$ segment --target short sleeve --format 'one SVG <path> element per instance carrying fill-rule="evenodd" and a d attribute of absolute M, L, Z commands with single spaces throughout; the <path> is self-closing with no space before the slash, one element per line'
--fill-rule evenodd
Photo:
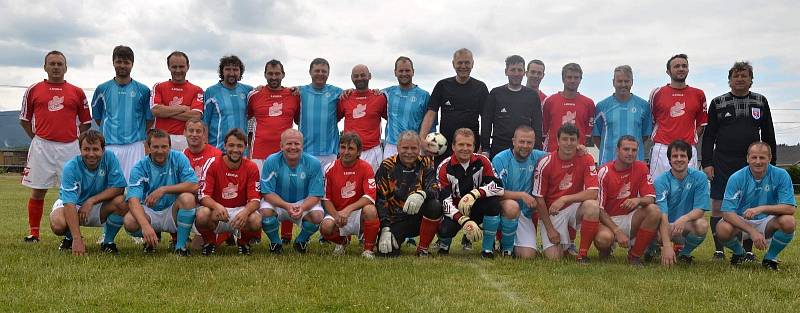
<path fill-rule="evenodd" d="M 80 186 L 80 175 L 76 166 L 77 163 L 71 160 L 66 165 L 64 169 L 59 192 L 59 199 L 63 201 L 64 204 L 71 204 L 78 205 Z"/>

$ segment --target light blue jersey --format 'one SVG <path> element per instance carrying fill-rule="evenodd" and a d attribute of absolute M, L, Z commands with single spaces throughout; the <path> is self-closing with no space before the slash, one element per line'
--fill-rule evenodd
<path fill-rule="evenodd" d="M 107 145 L 125 145 L 145 140 L 146 136 L 147 121 L 154 120 L 149 104 L 151 92 L 148 87 L 134 80 L 124 85 L 120 85 L 112 79 L 96 87 L 92 102 L 92 115 L 94 119 L 102 122 L 100 129 Z"/>
<path fill-rule="evenodd" d="M 742 168 L 731 175 L 727 183 L 721 210 L 723 212 L 734 212 L 741 217 L 746 209 L 764 205 L 788 204 L 796 207 L 796 201 L 794 197 L 792 182 L 790 176 L 786 170 L 772 165 L 767 165 L 768 167 L 764 176 L 761 180 L 755 180 L 750 170 L 749 166 Z M 753 220 L 763 219 L 769 215 L 762 213 L 753 217 Z"/>
<path fill-rule="evenodd" d="M 150 193 L 160 187 L 174 185 L 186 182 L 197 183 L 198 179 L 186 156 L 181 152 L 170 149 L 166 160 L 162 167 L 154 163 L 149 156 L 139 161 L 132 169 L 126 197 L 126 201 L 132 198 L 136 198 L 143 202 Z M 178 195 L 165 193 L 154 206 L 150 208 L 156 211 L 160 211 L 170 208 L 176 200 Z"/>
<path fill-rule="evenodd" d="M 599 148 L 599 161 L 601 165 L 616 159 L 616 145 L 619 138 L 624 135 L 631 135 L 635 137 L 639 145 L 637 160 L 644 161 L 644 145 L 642 141 L 642 137 L 650 137 L 653 129 L 653 119 L 649 103 L 645 100 L 635 95 L 631 95 L 630 99 L 624 103 L 620 103 L 617 98 L 612 95 L 603 100 L 597 104 L 595 112 L 594 126 L 592 132 L 592 136 L 599 136 L 601 140 L 601 144 Z"/>
<path fill-rule="evenodd" d="M 396 144 L 400 133 L 407 130 L 411 130 L 418 133 L 424 116 L 427 111 L 427 104 L 430 97 L 429 93 L 415 85 L 415 86 L 407 90 L 402 89 L 399 85 L 386 88 L 383 91 L 388 100 L 387 104 L 388 118 L 385 130 L 385 142 L 391 144 Z M 435 119 L 431 129 L 434 130 L 437 123 Z"/>
<path fill-rule="evenodd" d="M 706 175 L 701 171 L 689 168 L 687 176 L 680 180 L 675 177 L 671 171 L 667 171 L 656 178 L 654 184 L 656 192 L 656 203 L 659 207 L 662 213 L 667 214 L 668 220 L 671 223 L 695 209 L 700 209 L 704 211 L 709 211 L 709 184 Z"/>
<path fill-rule="evenodd" d="M 532 191 L 532 185 L 534 171 L 539 160 L 549 153 L 538 150 L 533 150 L 525 161 L 521 162 L 514 156 L 511 149 L 507 149 L 495 155 L 492 160 L 492 164 L 497 175 L 502 180 L 504 189 L 511 191 L 517 191 L 529 193 Z M 523 201 L 518 201 L 523 215 L 526 217 L 531 218 L 533 210 L 526 205 Z"/>
<path fill-rule="evenodd" d="M 64 166 L 59 195 L 64 204 L 82 205 L 87 199 L 104 191 L 109 188 L 125 188 L 127 184 L 124 177 L 118 160 L 112 152 L 106 150 L 103 155 L 98 166 L 95 170 L 88 169 L 83 161 L 83 158 L 79 155 L 68 161 Z"/>
<path fill-rule="evenodd" d="M 337 108 L 342 89 L 327 84 L 321 89 L 314 88 L 312 84 L 300 87 L 301 104 L 299 129 L 304 137 L 304 152 L 316 156 L 336 155 L 338 152 L 339 136 Z"/>
<path fill-rule="evenodd" d="M 262 194 L 276 194 L 285 201 L 291 203 L 299 202 L 309 196 L 316 196 L 320 197 L 324 196 L 324 179 L 320 161 L 309 154 L 303 153 L 298 165 L 294 168 L 288 167 L 282 151 L 269 156 L 264 163 L 261 175 L 260 188 Z"/>
<path fill-rule="evenodd" d="M 204 96 L 205 105 L 203 115 L 203 120 L 208 126 L 208 143 L 213 146 L 224 151 L 224 137 L 230 129 L 238 128 L 246 133 L 248 129 L 247 116 L 247 96 L 254 88 L 245 84 L 237 83 L 233 89 L 229 89 L 220 82 L 206 89 Z"/>

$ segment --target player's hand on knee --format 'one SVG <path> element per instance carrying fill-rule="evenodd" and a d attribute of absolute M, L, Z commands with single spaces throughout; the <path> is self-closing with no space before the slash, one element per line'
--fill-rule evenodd
<path fill-rule="evenodd" d="M 92 208 L 84 204 L 78 211 L 79 223 L 81 225 L 86 225 L 88 222 L 89 214 L 91 209 Z"/>
<path fill-rule="evenodd" d="M 378 249 L 380 253 L 386 254 L 390 253 L 394 250 L 400 248 L 394 236 L 391 232 L 389 227 L 383 227 L 380 236 L 378 244 Z"/>
<path fill-rule="evenodd" d="M 547 233 L 548 238 L 552 244 L 557 245 L 561 244 L 560 243 L 560 234 L 556 231 L 554 229 L 552 230 L 548 230 Z"/>
<path fill-rule="evenodd" d="M 703 171 L 706 175 L 708 179 L 709 180 L 713 180 L 714 174 L 714 170 L 713 166 L 708 166 L 703 168 Z"/>
<path fill-rule="evenodd" d="M 560 211 L 565 205 L 565 202 L 560 198 L 559 198 L 552 203 L 548 209 L 550 215 L 557 215 Z"/>
<path fill-rule="evenodd" d="M 748 220 L 750 220 L 754 218 L 756 216 L 761 213 L 760 207 L 753 207 L 755 208 L 750 208 L 746 209 L 743 213 L 743 217 Z"/>
<path fill-rule="evenodd" d="M 685 222 L 683 222 L 680 218 L 673 223 L 672 227 L 671 236 L 674 237 L 682 236 L 683 233 L 685 229 Z"/>
<path fill-rule="evenodd" d="M 478 242 L 482 241 L 483 237 L 483 232 L 479 226 L 467 216 L 462 216 L 458 221 L 461 225 L 467 239 L 473 242 Z"/>
<path fill-rule="evenodd" d="M 628 248 L 629 244 L 629 238 L 622 230 L 618 228 L 614 233 L 615 237 L 616 240 L 619 245 L 624 248 Z"/>
<path fill-rule="evenodd" d="M 760 233 L 756 231 L 754 234 L 750 234 L 750 236 L 753 242 L 754 246 L 758 249 L 763 250 L 767 248 L 767 244 L 766 239 L 763 234 Z"/>
<path fill-rule="evenodd" d="M 231 226 L 235 229 L 241 229 L 245 224 L 246 218 L 242 216 L 245 214 L 238 214 L 237 216 L 233 218 L 230 222 Z"/>
<path fill-rule="evenodd" d="M 414 215 L 418 213 L 422 205 L 426 198 L 426 192 L 419 190 L 408 196 L 404 204 L 403 209 L 404 212 L 409 215 Z"/>
<path fill-rule="evenodd" d="M 142 227 L 143 239 L 148 245 L 153 246 L 157 246 L 158 242 L 158 238 L 153 228 L 151 227 Z"/>
<path fill-rule="evenodd" d="M 476 189 L 474 189 L 469 192 L 463 196 L 461 198 L 458 204 L 458 209 L 461 214 L 465 216 L 469 216 L 473 205 L 480 196 L 480 192 Z"/>

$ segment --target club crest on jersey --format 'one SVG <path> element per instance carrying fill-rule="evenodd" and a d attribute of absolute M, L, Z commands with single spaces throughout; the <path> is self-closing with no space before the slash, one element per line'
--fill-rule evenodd
<path fill-rule="evenodd" d="M 754 119 L 759 120 L 761 117 L 761 112 L 760 108 L 751 108 L 751 114 Z"/>
<path fill-rule="evenodd" d="M 64 107 L 63 102 L 64 104 L 64 96 L 55 96 L 49 101 L 48 102 L 48 110 L 52 112 L 53 111 L 58 111 L 62 109 Z"/>
<path fill-rule="evenodd" d="M 236 198 L 238 195 L 238 184 L 229 183 L 228 184 L 222 191 L 222 198 L 227 200 Z"/>
<path fill-rule="evenodd" d="M 416 97 L 415 96 L 411 96 L 410 99 L 411 102 L 416 102 Z"/>
<path fill-rule="evenodd" d="M 342 188 L 340 194 L 341 194 L 341 198 L 346 199 L 353 197 L 356 193 L 355 190 L 355 186 L 354 182 L 348 180 Z"/>
<path fill-rule="evenodd" d="M 183 101 L 183 98 L 181 97 L 176 96 L 169 102 L 169 106 L 173 106 L 182 105 Z"/>
<path fill-rule="evenodd" d="M 573 184 L 572 181 L 572 174 L 566 174 L 559 184 L 559 190 L 566 190 L 570 188 Z"/>
<path fill-rule="evenodd" d="M 676 117 L 683 116 L 685 113 L 685 102 L 675 102 L 675 103 L 670 109 L 670 117 Z"/>
<path fill-rule="evenodd" d="M 136 96 L 136 92 L 132 90 L 129 92 L 129 96 L 133 98 L 134 97 Z"/>
<path fill-rule="evenodd" d="M 303 180 L 307 177 L 306 176 L 305 172 L 301 172 L 299 175 L 299 177 L 302 181 Z"/>
<path fill-rule="evenodd" d="M 617 199 L 624 199 L 628 198 L 631 194 L 630 190 L 631 188 L 630 182 L 626 182 L 621 188 L 618 194 Z"/>
<path fill-rule="evenodd" d="M 269 108 L 268 116 L 273 117 L 279 116 L 282 115 L 282 107 L 283 107 L 281 102 L 273 102 L 271 106 Z"/>
<path fill-rule="evenodd" d="M 102 168 L 98 170 L 98 176 L 105 176 L 106 173 L 104 169 L 102 169 Z"/>
<path fill-rule="evenodd" d="M 352 113 L 354 119 L 362 118 L 362 117 L 366 116 L 366 104 L 357 104 Z"/>
<path fill-rule="evenodd" d="M 563 117 L 562 118 L 562 125 L 568 123 L 570 123 L 575 124 L 576 114 L 576 112 L 572 111 L 567 111 Z"/>

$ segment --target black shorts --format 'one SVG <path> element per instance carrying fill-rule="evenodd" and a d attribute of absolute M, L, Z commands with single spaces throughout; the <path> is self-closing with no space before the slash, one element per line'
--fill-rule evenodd
<path fill-rule="evenodd" d="M 730 176 L 737 171 L 747 166 L 746 155 L 738 155 L 722 154 L 718 152 L 714 154 L 713 159 L 714 176 L 711 182 L 710 191 L 710 197 L 715 200 L 723 200 L 727 182 Z"/>

